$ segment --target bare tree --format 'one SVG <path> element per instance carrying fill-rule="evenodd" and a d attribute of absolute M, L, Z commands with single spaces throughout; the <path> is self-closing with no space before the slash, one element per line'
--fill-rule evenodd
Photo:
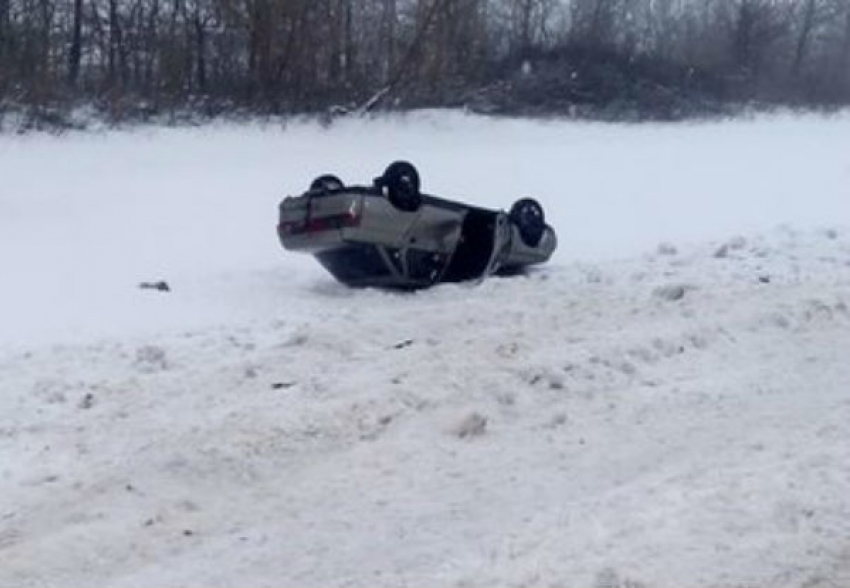
<path fill-rule="evenodd" d="M 521 61 L 577 50 L 589 67 L 628 67 L 627 77 L 665 70 L 684 84 L 699 73 L 731 98 L 820 103 L 850 102 L 850 0 L 0 0 L 0 103 L 60 107 L 80 98 L 111 106 L 113 116 L 122 116 L 136 109 L 241 108 L 264 112 L 319 110 L 334 104 L 383 104 L 453 104 L 470 91 L 494 82 Z M 605 74 L 594 78 L 604 85 Z"/>
<path fill-rule="evenodd" d="M 813 36 L 820 23 L 820 12 L 822 7 L 820 0 L 804 0 L 797 37 L 791 69 L 792 73 L 796 78 L 800 73 L 801 67 L 806 57 Z"/>

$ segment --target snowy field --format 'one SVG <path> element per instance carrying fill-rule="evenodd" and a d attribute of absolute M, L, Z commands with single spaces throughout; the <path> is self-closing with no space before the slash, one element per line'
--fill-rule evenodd
<path fill-rule="evenodd" d="M 405 118 L 280 127 L 234 126 L 0 138 L 0 586 L 468 587 L 659 588 L 845 588 L 850 586 L 850 117 L 775 117 L 709 124 L 632 126 L 499 120 L 428 111 Z M 520 195 L 540 198 L 561 241 L 553 262 L 527 275 L 404 294 L 345 289 L 310 259 L 281 251 L 275 233 L 277 200 L 329 170 L 352 182 L 369 180 L 398 157 L 417 163 L 425 190 L 506 209 Z M 138 282 L 167 279 L 171 293 L 138 289 Z"/>

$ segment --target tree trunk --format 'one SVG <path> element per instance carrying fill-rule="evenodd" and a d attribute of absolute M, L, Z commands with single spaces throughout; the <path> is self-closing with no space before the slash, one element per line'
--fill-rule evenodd
<path fill-rule="evenodd" d="M 8 35 L 9 33 L 9 0 L 0 0 L 0 60 L 4 57 L 6 49 Z"/>
<path fill-rule="evenodd" d="M 520 55 L 526 55 L 532 44 L 532 17 L 533 7 L 532 0 L 517 0 L 517 5 L 515 6 L 516 12 L 514 16 L 518 21 L 519 30 L 518 33 L 518 50 Z"/>
<path fill-rule="evenodd" d="M 383 21 L 382 33 L 383 37 L 383 42 L 379 45 L 383 47 L 383 54 L 382 83 L 386 83 L 389 80 L 390 74 L 394 69 L 396 60 L 396 41 L 397 5 L 396 0 L 384 0 Z"/>
<path fill-rule="evenodd" d="M 343 78 L 345 82 L 349 82 L 351 78 L 351 74 L 354 68 L 355 52 L 355 43 L 353 27 L 353 21 L 352 0 L 345 1 L 344 22 L 344 55 L 342 71 Z"/>
<path fill-rule="evenodd" d="M 202 19 L 200 13 L 200 8 L 197 6 L 194 16 L 195 42 L 197 55 L 196 72 L 198 88 L 201 94 L 205 94 L 207 90 L 206 51 L 206 24 Z"/>
<path fill-rule="evenodd" d="M 734 35 L 734 58 L 735 66 L 739 68 L 748 68 L 751 64 L 753 19 L 752 8 L 748 0 L 743 0 L 740 5 L 738 12 Z"/>
<path fill-rule="evenodd" d="M 117 0 L 109 0 L 108 10 L 109 10 L 108 18 L 109 26 L 108 46 L 107 67 L 107 83 L 110 88 L 114 85 L 115 77 L 116 48 L 117 44 L 117 31 L 118 27 L 117 10 Z"/>
<path fill-rule="evenodd" d="M 850 100 L 850 0 L 847 0 L 845 10 L 845 17 L 844 36 L 842 45 L 842 52 L 840 58 L 840 77 L 844 90 L 844 100 Z"/>
<path fill-rule="evenodd" d="M 817 6 L 816 0 L 806 0 L 801 27 L 797 40 L 792 66 L 792 74 L 795 78 L 799 75 L 800 69 L 805 57 L 808 46 L 814 26 Z"/>
<path fill-rule="evenodd" d="M 81 53 L 82 11 L 83 4 L 81 0 L 74 0 L 73 10 L 72 35 L 71 45 L 69 51 L 69 69 L 68 76 L 69 82 L 72 87 L 76 86 L 80 67 Z"/>
<path fill-rule="evenodd" d="M 158 26 L 159 20 L 159 0 L 153 0 L 150 12 L 148 16 L 148 24 L 146 28 L 146 37 L 145 41 L 146 53 L 145 63 L 143 67 L 143 85 L 144 93 L 148 96 L 153 96 L 158 101 L 158 92 L 155 90 L 158 86 L 157 79 L 159 76 L 158 66 L 159 30 Z"/>
<path fill-rule="evenodd" d="M 11 43 L 10 41 L 11 31 L 9 24 L 9 0 L 0 0 L 0 98 L 3 97 L 9 84 L 11 76 L 10 74 L 13 67 L 13 59 L 11 59 L 10 51 Z M 0 112 L 2 112 L 2 107 L 0 107 Z"/>
<path fill-rule="evenodd" d="M 38 101 L 46 101 L 52 93 L 52 82 L 51 59 L 52 51 L 50 35 L 52 26 L 53 8 L 50 3 L 50 0 L 40 0 L 39 4 L 41 21 L 38 39 L 39 44 L 37 52 L 38 56 L 38 73 L 36 80 L 35 94 Z"/>

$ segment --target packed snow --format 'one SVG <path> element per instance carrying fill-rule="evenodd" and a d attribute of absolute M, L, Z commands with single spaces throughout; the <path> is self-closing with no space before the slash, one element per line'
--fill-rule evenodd
<path fill-rule="evenodd" d="M 850 585 L 850 117 L 770 117 L 700 124 L 620 125 L 488 119 L 447 111 L 338 123 L 326 128 L 303 121 L 282 126 L 236 125 L 0 138 L 0 586 L 348 586 L 638 588 L 824 588 Z M 275 239 L 276 204 L 324 171 L 365 183 L 399 157 L 417 164 L 427 191 L 505 209 L 520 195 L 540 198 L 561 244 L 551 263 L 522 276 L 401 293 L 346 289 L 310 258 L 282 251 Z M 137 287 L 160 279 L 169 282 L 169 293 Z"/>

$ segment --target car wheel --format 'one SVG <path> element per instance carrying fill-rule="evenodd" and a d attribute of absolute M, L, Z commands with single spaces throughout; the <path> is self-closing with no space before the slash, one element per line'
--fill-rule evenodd
<path fill-rule="evenodd" d="M 336 176 L 329 174 L 325 174 L 314 179 L 310 186 L 309 192 L 323 193 L 344 188 L 343 182 Z"/>
<path fill-rule="evenodd" d="M 536 200 L 528 198 L 523 198 L 514 203 L 509 214 L 511 220 L 517 227 L 524 243 L 531 247 L 535 247 L 540 243 L 546 228 L 544 213 L 542 206 Z"/>
<path fill-rule="evenodd" d="M 420 208 L 422 201 L 420 190 L 420 179 L 416 168 L 410 163 L 403 161 L 396 161 L 388 166 L 380 180 L 382 185 L 386 190 L 387 197 L 393 206 L 402 211 L 413 212 Z"/>

